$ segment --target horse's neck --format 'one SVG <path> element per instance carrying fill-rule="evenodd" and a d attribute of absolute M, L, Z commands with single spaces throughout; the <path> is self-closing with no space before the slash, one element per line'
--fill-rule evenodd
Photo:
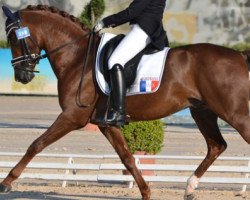
<path fill-rule="evenodd" d="M 49 52 L 65 44 L 70 43 L 72 42 L 72 43 L 71 48 L 74 45 L 77 45 L 77 41 L 75 44 L 73 42 L 77 37 L 79 37 L 84 34 L 86 34 L 84 32 L 79 30 L 78 32 L 74 31 L 72 31 L 72 29 L 74 30 L 74 26 L 73 28 L 68 25 L 64 26 L 63 24 L 58 26 L 59 25 L 54 25 L 50 23 L 47 23 L 50 25 L 46 25 L 46 27 L 43 31 L 43 35 L 45 36 L 45 40 L 44 49 L 45 50 L 48 52 Z M 66 49 L 69 46 L 65 46 Z M 64 50 L 63 48 L 59 50 Z"/>
<path fill-rule="evenodd" d="M 49 60 L 52 67 L 58 79 L 67 73 L 68 69 L 74 66 L 74 70 L 83 60 L 83 56 L 86 50 L 86 46 L 87 46 L 85 41 L 83 41 L 87 39 L 82 39 L 81 41 L 77 41 L 77 37 L 78 38 L 86 34 L 82 29 L 75 24 L 66 19 L 65 19 L 60 16 L 53 21 L 53 23 L 51 19 L 43 19 L 44 23 L 43 25 L 42 32 L 44 40 L 43 48 L 48 55 Z M 53 52 L 56 48 L 61 48 L 57 50 L 58 51 Z"/>
<path fill-rule="evenodd" d="M 76 60 L 78 60 L 78 65 L 82 60 L 79 58 L 83 57 L 85 50 L 85 45 L 82 43 L 83 46 L 80 46 L 74 38 L 71 38 L 71 39 L 63 41 L 58 42 L 53 45 L 51 45 L 51 44 L 46 47 L 45 48 L 46 53 L 48 53 L 48 57 L 51 65 L 55 73 L 58 78 L 62 76 L 68 69 L 73 67 L 73 65 L 75 69 L 77 66 L 75 63 Z M 58 48 L 60 50 L 54 51 L 54 50 Z"/>

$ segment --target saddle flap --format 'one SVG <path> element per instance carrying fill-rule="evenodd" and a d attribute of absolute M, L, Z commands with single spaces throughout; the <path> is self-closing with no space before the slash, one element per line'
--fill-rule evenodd
<path fill-rule="evenodd" d="M 144 55 L 150 55 L 158 52 L 159 50 L 156 49 L 153 45 L 149 44 L 140 52 L 136 55 L 129 61 L 125 64 L 124 68 L 124 72 L 126 81 L 126 85 L 127 87 L 131 86 L 134 82 L 136 78 L 137 72 L 136 74 L 138 66 L 141 60 Z"/>
<path fill-rule="evenodd" d="M 106 43 L 101 51 L 100 56 L 99 64 L 100 66 L 100 71 L 104 76 L 104 77 L 107 81 L 109 84 L 108 67 L 108 61 L 113 52 L 120 42 L 125 36 L 126 35 L 121 34 L 109 40 L 110 41 Z"/>

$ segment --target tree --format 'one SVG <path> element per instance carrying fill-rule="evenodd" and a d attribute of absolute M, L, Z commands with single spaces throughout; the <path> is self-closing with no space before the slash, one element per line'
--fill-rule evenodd
<path fill-rule="evenodd" d="M 105 9 L 105 4 L 104 0 L 91 0 L 84 8 L 83 12 L 81 13 L 80 18 L 81 22 L 83 23 L 90 28 L 93 27 L 93 26 L 96 22 L 101 16 L 104 13 Z"/>

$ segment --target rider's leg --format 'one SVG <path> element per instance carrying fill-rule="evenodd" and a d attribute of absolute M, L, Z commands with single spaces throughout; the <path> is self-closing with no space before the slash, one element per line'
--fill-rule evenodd
<path fill-rule="evenodd" d="M 132 28 L 130 32 L 125 36 L 116 48 L 110 57 L 108 65 L 109 65 L 109 70 L 111 70 L 115 64 L 119 64 L 123 66 L 137 54 L 145 48 L 151 41 L 151 40 L 147 34 L 141 29 L 139 25 L 135 24 Z"/>
<path fill-rule="evenodd" d="M 112 97 L 112 107 L 108 114 L 106 123 L 111 125 L 115 125 L 119 126 L 124 125 L 126 120 L 125 107 L 125 101 L 126 89 L 124 77 L 124 72 L 123 67 L 119 64 L 115 64 L 111 70 L 110 71 L 110 76 L 112 91 L 111 90 Z"/>
<path fill-rule="evenodd" d="M 114 51 L 109 60 L 109 67 L 111 79 L 111 83 L 112 107 L 107 117 L 107 124 L 120 126 L 125 124 L 125 101 L 124 101 L 126 93 L 126 89 L 124 77 L 123 72 L 123 66 L 137 54 L 145 48 L 151 41 L 148 35 L 136 24 L 120 43 Z"/>

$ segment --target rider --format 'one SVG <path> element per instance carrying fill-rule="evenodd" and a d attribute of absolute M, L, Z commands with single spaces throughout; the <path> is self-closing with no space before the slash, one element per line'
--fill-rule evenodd
<path fill-rule="evenodd" d="M 162 50 L 168 43 L 166 32 L 164 31 L 162 23 L 163 14 L 166 4 L 166 0 L 133 0 L 129 7 L 122 11 L 107 17 L 98 22 L 97 23 L 94 28 L 94 32 L 99 32 L 101 29 L 109 27 L 115 27 L 123 24 L 129 22 L 132 26 L 131 31 L 124 37 L 120 43 L 116 48 L 109 59 L 108 66 L 110 72 L 111 86 L 111 95 L 113 104 L 108 114 L 106 124 L 119 126 L 124 125 L 126 120 L 125 107 L 125 101 L 126 89 L 124 77 L 124 65 L 137 54 L 141 51 L 150 43 L 158 50 Z"/>

